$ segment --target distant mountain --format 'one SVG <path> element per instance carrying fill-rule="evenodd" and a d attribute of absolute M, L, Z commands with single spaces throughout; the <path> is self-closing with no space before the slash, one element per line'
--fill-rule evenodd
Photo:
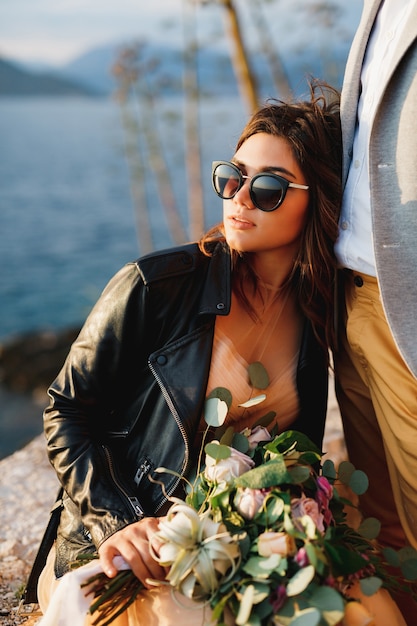
<path fill-rule="evenodd" d="M 117 83 L 113 73 L 114 66 L 129 46 L 129 44 L 116 43 L 96 48 L 85 53 L 61 69 L 60 75 L 93 88 L 100 92 L 109 94 L 116 89 Z M 145 78 L 147 83 L 157 87 L 158 93 L 170 95 L 180 92 L 183 88 L 184 54 L 183 50 L 166 45 L 145 44 L 139 47 L 138 62 L 139 73 L 146 67 L 145 76 L 142 72 L 142 79 Z M 230 59 L 226 54 L 208 49 L 202 49 L 197 52 L 197 61 L 200 87 L 202 91 L 218 93 L 233 94 L 237 93 L 236 81 Z"/>
<path fill-rule="evenodd" d="M 342 40 L 333 45 L 330 59 L 325 57 L 323 50 L 304 44 L 295 51 L 286 51 L 282 59 L 285 70 L 290 79 L 295 90 L 304 83 L 303 78 L 308 74 L 323 78 L 336 86 L 340 85 L 350 41 Z M 178 94 L 183 90 L 184 54 L 182 49 L 165 45 L 148 43 L 139 48 L 139 80 L 153 86 L 158 94 L 166 96 Z M 128 48 L 128 44 L 110 44 L 89 51 L 60 69 L 60 75 L 90 87 L 103 94 L 109 94 L 115 91 L 117 84 L 113 72 L 114 67 L 121 55 Z M 238 87 L 230 56 L 226 51 L 206 47 L 197 50 L 196 63 L 200 92 L 205 95 L 214 96 L 237 96 Z M 257 80 L 260 93 L 266 97 L 276 93 L 270 68 L 263 54 L 258 51 L 252 51 L 250 61 Z"/>
<path fill-rule="evenodd" d="M 76 96 L 95 96 L 97 93 L 92 86 L 87 86 L 66 78 L 55 75 L 51 72 L 31 72 L 15 63 L 4 59 L 0 59 L 0 96 Z"/>
<path fill-rule="evenodd" d="M 113 68 L 129 45 L 114 43 L 89 50 L 67 65 L 47 71 L 35 71 L 27 66 L 18 65 L 4 60 L 0 62 L 0 95 L 19 95 L 23 96 L 36 95 L 60 96 L 69 95 L 95 95 L 107 96 L 116 91 L 117 83 L 113 73 Z M 139 48 L 138 62 L 137 66 L 140 80 L 151 86 L 158 95 L 165 96 L 180 94 L 183 89 L 184 53 L 180 48 L 148 43 Z M 350 41 L 341 41 L 333 46 L 330 59 L 324 57 L 323 50 L 303 45 L 296 51 L 287 51 L 282 59 L 286 74 L 291 79 L 292 87 L 296 93 L 300 86 L 305 86 L 304 76 L 309 75 L 324 78 L 339 88 Z M 197 49 L 196 63 L 200 93 L 207 96 L 236 96 L 239 91 L 231 60 L 227 52 L 209 48 Z M 270 68 L 263 54 L 258 51 L 253 51 L 250 60 L 257 81 L 260 94 L 265 98 L 277 94 Z"/>

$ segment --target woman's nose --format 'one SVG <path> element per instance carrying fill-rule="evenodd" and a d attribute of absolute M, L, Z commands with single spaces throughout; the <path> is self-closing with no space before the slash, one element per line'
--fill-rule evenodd
<path fill-rule="evenodd" d="M 248 208 L 252 209 L 256 208 L 253 203 L 251 198 L 250 191 L 250 179 L 244 179 L 241 187 L 235 195 L 233 199 L 237 204 L 243 205 Z"/>

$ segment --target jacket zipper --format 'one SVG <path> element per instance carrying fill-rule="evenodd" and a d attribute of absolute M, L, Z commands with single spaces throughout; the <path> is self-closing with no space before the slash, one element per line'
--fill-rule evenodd
<path fill-rule="evenodd" d="M 185 446 L 185 455 L 180 477 L 176 481 L 169 491 L 166 492 L 168 497 L 175 491 L 184 473 L 184 468 L 187 466 L 189 457 L 189 445 L 184 427 L 168 393 L 160 377 L 151 362 L 148 360 L 149 367 L 159 386 L 170 411 L 174 418 L 181 433 Z M 164 498 L 166 499 L 156 508 L 155 513 L 164 505 L 168 498 Z"/>
<path fill-rule="evenodd" d="M 103 445 L 102 447 L 106 458 L 111 478 L 119 490 L 122 494 L 127 500 L 134 511 L 137 517 L 140 519 L 144 517 L 144 512 L 140 505 L 138 498 L 135 497 L 128 494 L 117 478 L 115 474 L 112 457 L 107 447 Z"/>
<path fill-rule="evenodd" d="M 135 476 L 134 478 L 134 482 L 138 488 L 140 484 L 145 476 L 149 474 L 150 471 L 152 466 L 149 460 L 145 459 L 138 468 Z"/>

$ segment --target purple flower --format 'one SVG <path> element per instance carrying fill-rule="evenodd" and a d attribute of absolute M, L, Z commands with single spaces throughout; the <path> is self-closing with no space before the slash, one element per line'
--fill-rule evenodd
<path fill-rule="evenodd" d="M 286 588 L 284 585 L 279 585 L 272 593 L 270 598 L 270 602 L 272 606 L 275 615 L 283 606 L 285 602 L 287 597 Z"/>

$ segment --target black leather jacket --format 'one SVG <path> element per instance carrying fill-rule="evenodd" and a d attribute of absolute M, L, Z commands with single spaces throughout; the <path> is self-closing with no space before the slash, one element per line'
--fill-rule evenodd
<path fill-rule="evenodd" d="M 109 283 L 89 316 L 60 373 L 48 391 L 51 401 L 44 415 L 49 457 L 64 488 L 64 502 L 56 544 L 56 575 L 61 576 L 78 553 L 93 549 L 115 532 L 145 515 L 157 515 L 167 502 L 161 486 L 147 479 L 156 467 L 163 466 L 183 476 L 192 465 L 194 452 L 192 444 L 202 411 L 209 372 L 215 317 L 229 313 L 231 293 L 230 255 L 226 246 L 218 243 L 211 258 L 203 255 L 196 244 L 187 245 L 151 254 L 125 266 Z M 328 374 L 325 354 L 313 335 L 310 324 L 306 321 L 297 370 L 297 383 L 300 405 L 300 415 L 293 427 L 306 433 L 320 446 L 323 434 L 327 399 Z M 173 474 L 159 474 L 157 478 L 164 482 L 166 495 L 172 494 L 181 480 Z"/>

